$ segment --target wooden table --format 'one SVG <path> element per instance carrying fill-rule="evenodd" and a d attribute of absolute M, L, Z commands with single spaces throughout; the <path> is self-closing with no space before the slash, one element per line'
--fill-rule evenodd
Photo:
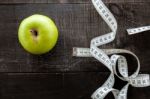
<path fill-rule="evenodd" d="M 90 99 L 91 94 L 99 87 L 100 87 L 109 75 L 109 70 L 96 60 L 93 58 L 80 58 L 72 57 L 72 47 L 89 47 L 90 41 L 93 37 L 101 35 L 106 33 L 110 31 L 106 24 L 98 14 L 92 4 L 90 0 L 0 0 L 0 99 Z M 150 73 L 150 38 L 150 31 L 139 34 L 130 36 L 127 35 L 126 30 L 128 28 L 149 25 L 150 23 L 150 0 L 103 0 L 115 16 L 118 22 L 119 26 L 118 33 L 116 38 L 114 42 L 110 44 L 102 46 L 101 48 L 121 48 L 130 50 L 134 52 L 139 58 L 141 62 L 141 73 Z M 25 18 L 33 14 L 41 14 L 46 15 L 50 17 L 54 20 L 57 25 L 59 29 L 59 38 L 58 42 L 56 46 L 52 51 L 47 54 L 40 56 L 35 56 L 25 52 L 18 42 L 17 33 L 20 22 Z M 142 88 L 135 88 L 130 86 L 129 88 L 128 99 L 150 99 L 150 87 Z M 126 55 L 129 61 L 129 70 L 131 74 L 136 68 L 136 63 L 132 56 Z M 127 83 L 116 79 L 115 88 L 121 88 Z M 109 94 L 105 99 L 113 99 L 112 94 Z"/>

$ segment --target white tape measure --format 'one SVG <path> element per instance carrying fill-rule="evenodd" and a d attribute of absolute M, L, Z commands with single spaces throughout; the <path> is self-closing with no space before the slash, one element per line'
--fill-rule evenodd
<path fill-rule="evenodd" d="M 111 42 L 115 39 L 115 38 L 118 26 L 117 27 L 117 22 L 114 16 L 113 15 L 101 0 L 92 0 L 92 2 L 94 6 L 99 14 L 107 24 L 110 28 L 113 31 L 111 32 L 106 34 L 98 37 L 93 38 L 91 41 L 90 48 L 80 48 L 74 47 L 73 50 L 73 56 L 80 57 L 93 57 L 102 63 L 109 69 L 111 73 L 108 78 L 103 85 L 94 92 L 91 97 L 94 99 L 102 99 L 110 92 L 112 92 L 115 98 L 116 99 L 127 99 L 127 93 L 129 84 L 130 85 L 134 87 L 145 87 L 150 86 L 150 78 L 149 74 L 139 74 L 140 66 L 140 62 L 138 58 L 135 54 L 130 51 L 121 49 L 100 49 L 97 47 Z M 135 72 L 130 76 L 128 74 L 128 66 L 127 61 L 125 57 L 121 55 L 116 55 L 120 53 L 126 53 L 131 55 L 134 56 L 137 61 L 137 68 Z M 115 81 L 114 74 L 122 80 L 129 82 L 120 90 L 118 90 L 113 88 Z M 127 29 L 127 31 L 129 35 L 139 33 L 150 30 L 150 26 L 146 26 L 142 27 L 129 29 Z M 118 66 L 118 70 L 121 75 L 121 76 L 118 75 L 116 71 L 117 67 L 115 66 Z M 113 55 L 109 57 L 108 55 Z M 118 64 L 118 65 L 115 64 L 119 63 Z"/>
<path fill-rule="evenodd" d="M 139 33 L 150 30 L 150 26 L 142 26 L 144 27 L 135 28 L 127 29 L 128 34 L 130 35 L 134 34 Z"/>

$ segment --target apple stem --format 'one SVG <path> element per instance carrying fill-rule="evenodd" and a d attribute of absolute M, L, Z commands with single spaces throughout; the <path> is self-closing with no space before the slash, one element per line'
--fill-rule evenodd
<path fill-rule="evenodd" d="M 33 29 L 30 31 L 34 37 L 37 37 L 38 35 L 38 31 L 34 29 Z"/>

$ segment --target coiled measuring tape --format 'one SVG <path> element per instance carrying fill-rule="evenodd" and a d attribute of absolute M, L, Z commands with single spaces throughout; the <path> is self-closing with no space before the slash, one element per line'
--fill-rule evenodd
<path fill-rule="evenodd" d="M 113 31 L 111 32 L 101 36 L 96 37 L 91 40 L 90 48 L 82 48 L 74 47 L 73 50 L 73 56 L 80 57 L 93 57 L 103 64 L 109 69 L 111 73 L 108 78 L 101 87 L 96 90 L 92 95 L 92 99 L 102 99 L 110 92 L 112 92 L 115 98 L 116 99 L 127 99 L 128 86 L 130 85 L 134 87 L 145 87 L 150 86 L 150 78 L 149 74 L 139 74 L 140 66 L 140 62 L 138 58 L 135 54 L 130 51 L 121 49 L 100 49 L 97 47 L 111 42 L 115 39 L 115 38 L 118 26 L 117 27 L 117 22 L 114 16 L 113 15 L 101 0 L 92 0 L 92 2 L 94 6 L 99 14 L 107 24 L 110 28 Z M 130 76 L 128 74 L 128 66 L 127 61 L 125 57 L 121 55 L 117 55 L 121 53 L 126 53 L 132 55 L 137 61 L 137 68 L 135 72 Z M 113 88 L 115 81 L 114 74 L 122 80 L 129 82 L 120 90 Z M 129 29 L 127 29 L 127 31 L 129 35 L 139 33 L 150 30 L 150 26 L 146 26 L 142 27 Z M 118 65 L 118 70 L 121 76 L 120 77 L 116 71 Z M 111 55 L 110 57 L 107 55 Z"/>

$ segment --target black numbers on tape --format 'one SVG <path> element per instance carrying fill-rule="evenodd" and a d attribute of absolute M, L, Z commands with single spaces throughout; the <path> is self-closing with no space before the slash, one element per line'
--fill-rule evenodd
<path fill-rule="evenodd" d="M 101 58 L 102 56 L 101 52 L 99 55 L 98 53 L 98 57 Z"/>
<path fill-rule="evenodd" d="M 108 39 L 111 39 L 112 38 L 110 34 L 108 37 Z"/>
<path fill-rule="evenodd" d="M 133 34 L 138 33 L 145 31 L 150 30 L 150 26 L 147 26 L 143 27 L 135 28 L 129 29 L 127 30 L 129 34 Z"/>
<path fill-rule="evenodd" d="M 105 37 L 104 39 L 106 42 L 107 38 L 107 37 Z"/>
<path fill-rule="evenodd" d="M 102 10 L 103 15 L 106 11 L 104 10 Z"/>
<path fill-rule="evenodd" d="M 95 49 L 91 48 L 91 52 L 95 51 L 93 50 Z"/>
<path fill-rule="evenodd" d="M 103 39 L 101 38 L 98 40 L 101 42 L 103 42 Z"/>
<path fill-rule="evenodd" d="M 102 6 L 99 6 L 100 11 L 102 8 Z"/>
<path fill-rule="evenodd" d="M 110 16 L 107 14 L 105 14 L 105 17 L 108 18 Z"/>
<path fill-rule="evenodd" d="M 100 90 L 100 94 L 103 94 L 105 92 L 101 91 Z"/>
<path fill-rule="evenodd" d="M 135 84 L 135 80 L 134 81 L 133 79 L 132 84 Z"/>
<path fill-rule="evenodd" d="M 105 61 L 107 62 L 105 63 L 110 64 L 110 61 L 108 60 Z"/>
<path fill-rule="evenodd" d="M 96 56 L 97 52 L 97 51 L 95 51 L 94 53 Z"/>
<path fill-rule="evenodd" d="M 112 79 L 109 80 L 111 84 L 112 80 Z"/>
<path fill-rule="evenodd" d="M 99 2 L 96 3 L 98 7 L 99 3 Z"/>
<path fill-rule="evenodd" d="M 109 19 L 108 17 L 109 22 L 113 20 L 109 17 Z"/>
<path fill-rule="evenodd" d="M 93 99 L 103 99 L 104 97 L 109 91 L 114 90 L 113 88 L 112 88 L 115 82 L 114 76 L 114 72 L 113 69 L 115 70 L 114 66 L 116 65 L 116 62 L 118 62 L 119 71 L 120 73 L 123 77 L 120 77 L 121 78 L 126 81 L 130 81 L 129 82 L 128 84 L 130 84 L 136 87 L 146 86 L 150 84 L 149 78 L 143 76 L 142 78 L 141 76 L 137 77 L 138 71 L 133 74 L 132 76 L 128 77 L 128 71 L 126 59 L 123 58 L 119 56 L 115 55 L 112 56 L 111 59 L 105 54 L 107 53 L 112 54 L 117 53 L 115 54 L 122 52 L 122 50 L 115 50 L 103 51 L 106 53 L 102 53 L 104 52 L 100 50 L 102 49 L 98 49 L 98 46 L 109 43 L 109 42 L 114 40 L 116 35 L 117 28 L 117 24 L 115 19 L 114 17 L 105 6 L 101 0 L 91 0 L 94 1 L 94 5 L 97 10 L 104 20 L 108 24 L 112 31 L 111 33 L 98 37 L 94 38 L 91 43 L 91 47 L 89 52 L 89 50 L 82 50 L 84 51 L 77 50 L 77 54 L 80 56 L 88 56 L 87 54 L 91 55 L 101 62 L 107 67 L 111 70 L 111 74 L 109 78 L 100 89 L 93 94 Z M 118 92 L 114 93 L 117 95 L 117 99 L 124 99 L 128 98 L 126 96 L 127 92 L 127 88 L 126 87 L 121 90 L 121 93 Z M 128 32 L 130 34 L 132 34 L 144 31 L 150 29 L 150 25 L 149 27 L 144 27 L 132 29 L 129 29 Z M 127 51 L 124 53 L 130 53 L 128 54 L 135 55 Z M 120 57 L 119 60 L 118 57 L 119 57 Z M 118 75 L 116 74 L 118 77 L 119 77 Z M 139 61 L 138 58 L 137 60 Z M 116 94 L 118 93 L 118 95 Z"/>
<path fill-rule="evenodd" d="M 111 63 L 114 63 L 116 61 L 112 60 L 111 59 Z"/>
<path fill-rule="evenodd" d="M 124 96 L 121 96 L 121 99 L 125 99 Z"/>
<path fill-rule="evenodd" d="M 102 58 L 104 62 L 106 59 L 105 57 Z"/>
<path fill-rule="evenodd" d="M 121 91 L 121 94 L 125 94 L 125 92 L 123 91 Z"/>
<path fill-rule="evenodd" d="M 143 80 L 143 84 L 147 83 L 145 82 L 147 81 Z"/>
<path fill-rule="evenodd" d="M 107 91 L 109 89 L 105 88 L 104 87 L 104 91 Z"/>
<path fill-rule="evenodd" d="M 95 96 L 98 98 L 101 96 L 98 94 Z"/>
<path fill-rule="evenodd" d="M 140 84 L 141 84 L 141 80 L 138 80 L 137 83 Z"/>

